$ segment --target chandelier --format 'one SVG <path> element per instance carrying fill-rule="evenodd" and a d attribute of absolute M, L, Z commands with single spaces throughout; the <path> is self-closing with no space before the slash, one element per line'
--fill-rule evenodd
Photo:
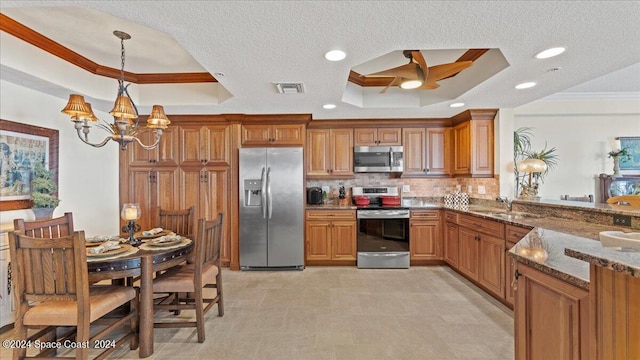
<path fill-rule="evenodd" d="M 149 150 L 156 148 L 160 141 L 163 131 L 170 123 L 161 105 L 153 105 L 151 113 L 147 120 L 146 128 L 139 126 L 137 108 L 131 99 L 127 89 L 130 84 L 124 85 L 124 76 L 125 54 L 124 41 L 132 38 L 129 34 L 117 30 L 112 33 L 121 41 L 121 62 L 120 77 L 118 81 L 118 92 L 113 109 L 108 113 L 114 117 L 113 123 L 102 122 L 95 116 L 90 103 L 85 102 L 84 96 L 76 94 L 70 94 L 68 103 L 61 112 L 70 116 L 79 137 L 81 141 L 94 147 L 102 147 L 111 140 L 120 144 L 120 148 L 124 151 L 129 143 L 135 141 L 143 148 Z M 110 134 L 102 141 L 98 143 L 89 142 L 89 132 L 93 124 Z M 153 130 L 155 134 L 154 144 L 146 145 L 139 139 L 140 135 Z"/>

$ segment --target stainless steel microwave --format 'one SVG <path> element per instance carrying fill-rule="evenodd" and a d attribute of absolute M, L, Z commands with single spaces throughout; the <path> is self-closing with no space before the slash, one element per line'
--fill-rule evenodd
<path fill-rule="evenodd" d="M 354 148 L 354 172 L 360 173 L 373 172 L 403 172 L 403 146 L 359 146 Z"/>

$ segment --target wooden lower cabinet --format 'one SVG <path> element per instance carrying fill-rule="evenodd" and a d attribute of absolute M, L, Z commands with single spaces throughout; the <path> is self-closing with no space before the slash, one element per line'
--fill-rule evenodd
<path fill-rule="evenodd" d="M 143 229 L 149 229 L 156 226 L 154 216 L 156 207 L 160 207 L 168 209 L 174 209 L 178 207 L 178 198 L 172 195 L 177 193 L 179 188 L 178 173 L 178 167 L 131 167 L 127 169 L 128 182 L 123 203 L 138 203 L 141 210 L 141 218 L 136 221 Z M 123 219 L 121 225 L 125 225 Z"/>
<path fill-rule="evenodd" d="M 504 280 L 504 265 L 505 259 L 504 244 L 504 240 L 499 238 L 484 234 L 478 234 L 479 242 L 478 282 L 488 290 L 500 298 L 504 298 L 505 281 Z"/>
<path fill-rule="evenodd" d="M 515 276 L 514 278 L 515 267 L 515 259 L 507 255 L 505 255 L 505 302 L 513 308 L 515 294 L 514 285 Z M 514 247 L 516 243 L 509 242 L 507 241 L 506 251 Z"/>
<path fill-rule="evenodd" d="M 332 261 L 337 262 L 344 261 L 355 262 L 356 258 L 356 219 L 354 210 L 308 210 L 306 214 L 305 239 L 306 239 L 305 254 L 306 259 L 309 264 L 313 266 L 313 261 Z"/>
<path fill-rule="evenodd" d="M 518 276 L 514 302 L 515 340 L 516 360 L 547 360 L 552 359 L 575 360 L 585 360 L 591 358 L 588 351 L 589 329 L 589 291 L 576 287 L 521 263 L 517 263 Z"/>
<path fill-rule="evenodd" d="M 451 267 L 458 268 L 459 248 L 458 225 L 450 222 L 446 222 L 444 232 L 444 259 Z"/>
<path fill-rule="evenodd" d="M 410 222 L 410 260 L 442 260 L 442 239 L 440 217 L 440 210 L 432 210 L 430 211 L 412 211 Z"/>
<path fill-rule="evenodd" d="M 479 246 L 478 233 L 465 227 L 460 226 L 458 230 L 459 248 L 458 266 L 457 269 L 465 275 L 475 281 L 478 281 L 479 253 Z"/>

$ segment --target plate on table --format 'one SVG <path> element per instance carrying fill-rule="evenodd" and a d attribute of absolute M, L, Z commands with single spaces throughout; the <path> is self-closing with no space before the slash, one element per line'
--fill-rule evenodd
<path fill-rule="evenodd" d="M 144 240 L 145 239 L 151 239 L 156 238 L 167 235 L 172 231 L 169 230 L 165 230 L 153 235 L 143 235 L 143 232 L 141 231 L 134 234 L 134 237 L 138 239 Z"/>
<path fill-rule="evenodd" d="M 132 248 L 131 245 L 125 244 L 119 244 L 120 247 L 115 249 L 110 250 L 100 253 L 92 253 L 91 254 L 90 249 L 85 250 L 87 251 L 87 257 L 105 257 L 117 255 L 128 251 Z"/>
<path fill-rule="evenodd" d="M 170 246 L 178 244 L 182 242 L 182 238 L 177 238 L 175 239 L 169 240 L 167 241 L 159 242 L 151 240 L 146 242 L 148 245 L 156 247 L 161 247 Z"/>

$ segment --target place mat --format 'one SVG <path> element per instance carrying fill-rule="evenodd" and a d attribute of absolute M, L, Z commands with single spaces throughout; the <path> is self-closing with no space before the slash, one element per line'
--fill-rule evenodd
<path fill-rule="evenodd" d="M 156 239 L 146 241 L 145 243 L 150 246 L 159 247 L 167 247 L 169 246 L 178 244 L 182 242 L 182 237 L 180 237 L 175 239 L 162 241 L 163 242 L 156 241 Z"/>
<path fill-rule="evenodd" d="M 87 257 L 87 262 L 94 262 L 105 261 L 124 257 L 135 254 L 139 251 L 139 248 L 138 248 L 128 245 L 129 247 L 126 251 L 112 256 L 106 257 Z"/>
<path fill-rule="evenodd" d="M 87 256 L 88 258 L 99 257 L 109 257 L 120 254 L 127 251 L 132 246 L 127 244 L 122 244 L 118 246 L 120 247 L 114 249 L 99 253 L 93 253 L 92 254 L 91 249 L 86 249 Z"/>
<path fill-rule="evenodd" d="M 172 249 L 184 247 L 190 244 L 191 244 L 192 240 L 185 238 L 181 238 L 181 240 L 179 243 L 168 246 L 153 246 L 148 243 L 143 243 L 139 248 L 144 250 L 155 251 L 167 250 Z"/>
<path fill-rule="evenodd" d="M 153 235 L 143 235 L 143 231 L 137 232 L 134 235 L 135 238 L 143 240 L 146 239 L 151 239 L 167 235 L 171 233 L 171 231 L 169 230 L 165 230 Z"/>

